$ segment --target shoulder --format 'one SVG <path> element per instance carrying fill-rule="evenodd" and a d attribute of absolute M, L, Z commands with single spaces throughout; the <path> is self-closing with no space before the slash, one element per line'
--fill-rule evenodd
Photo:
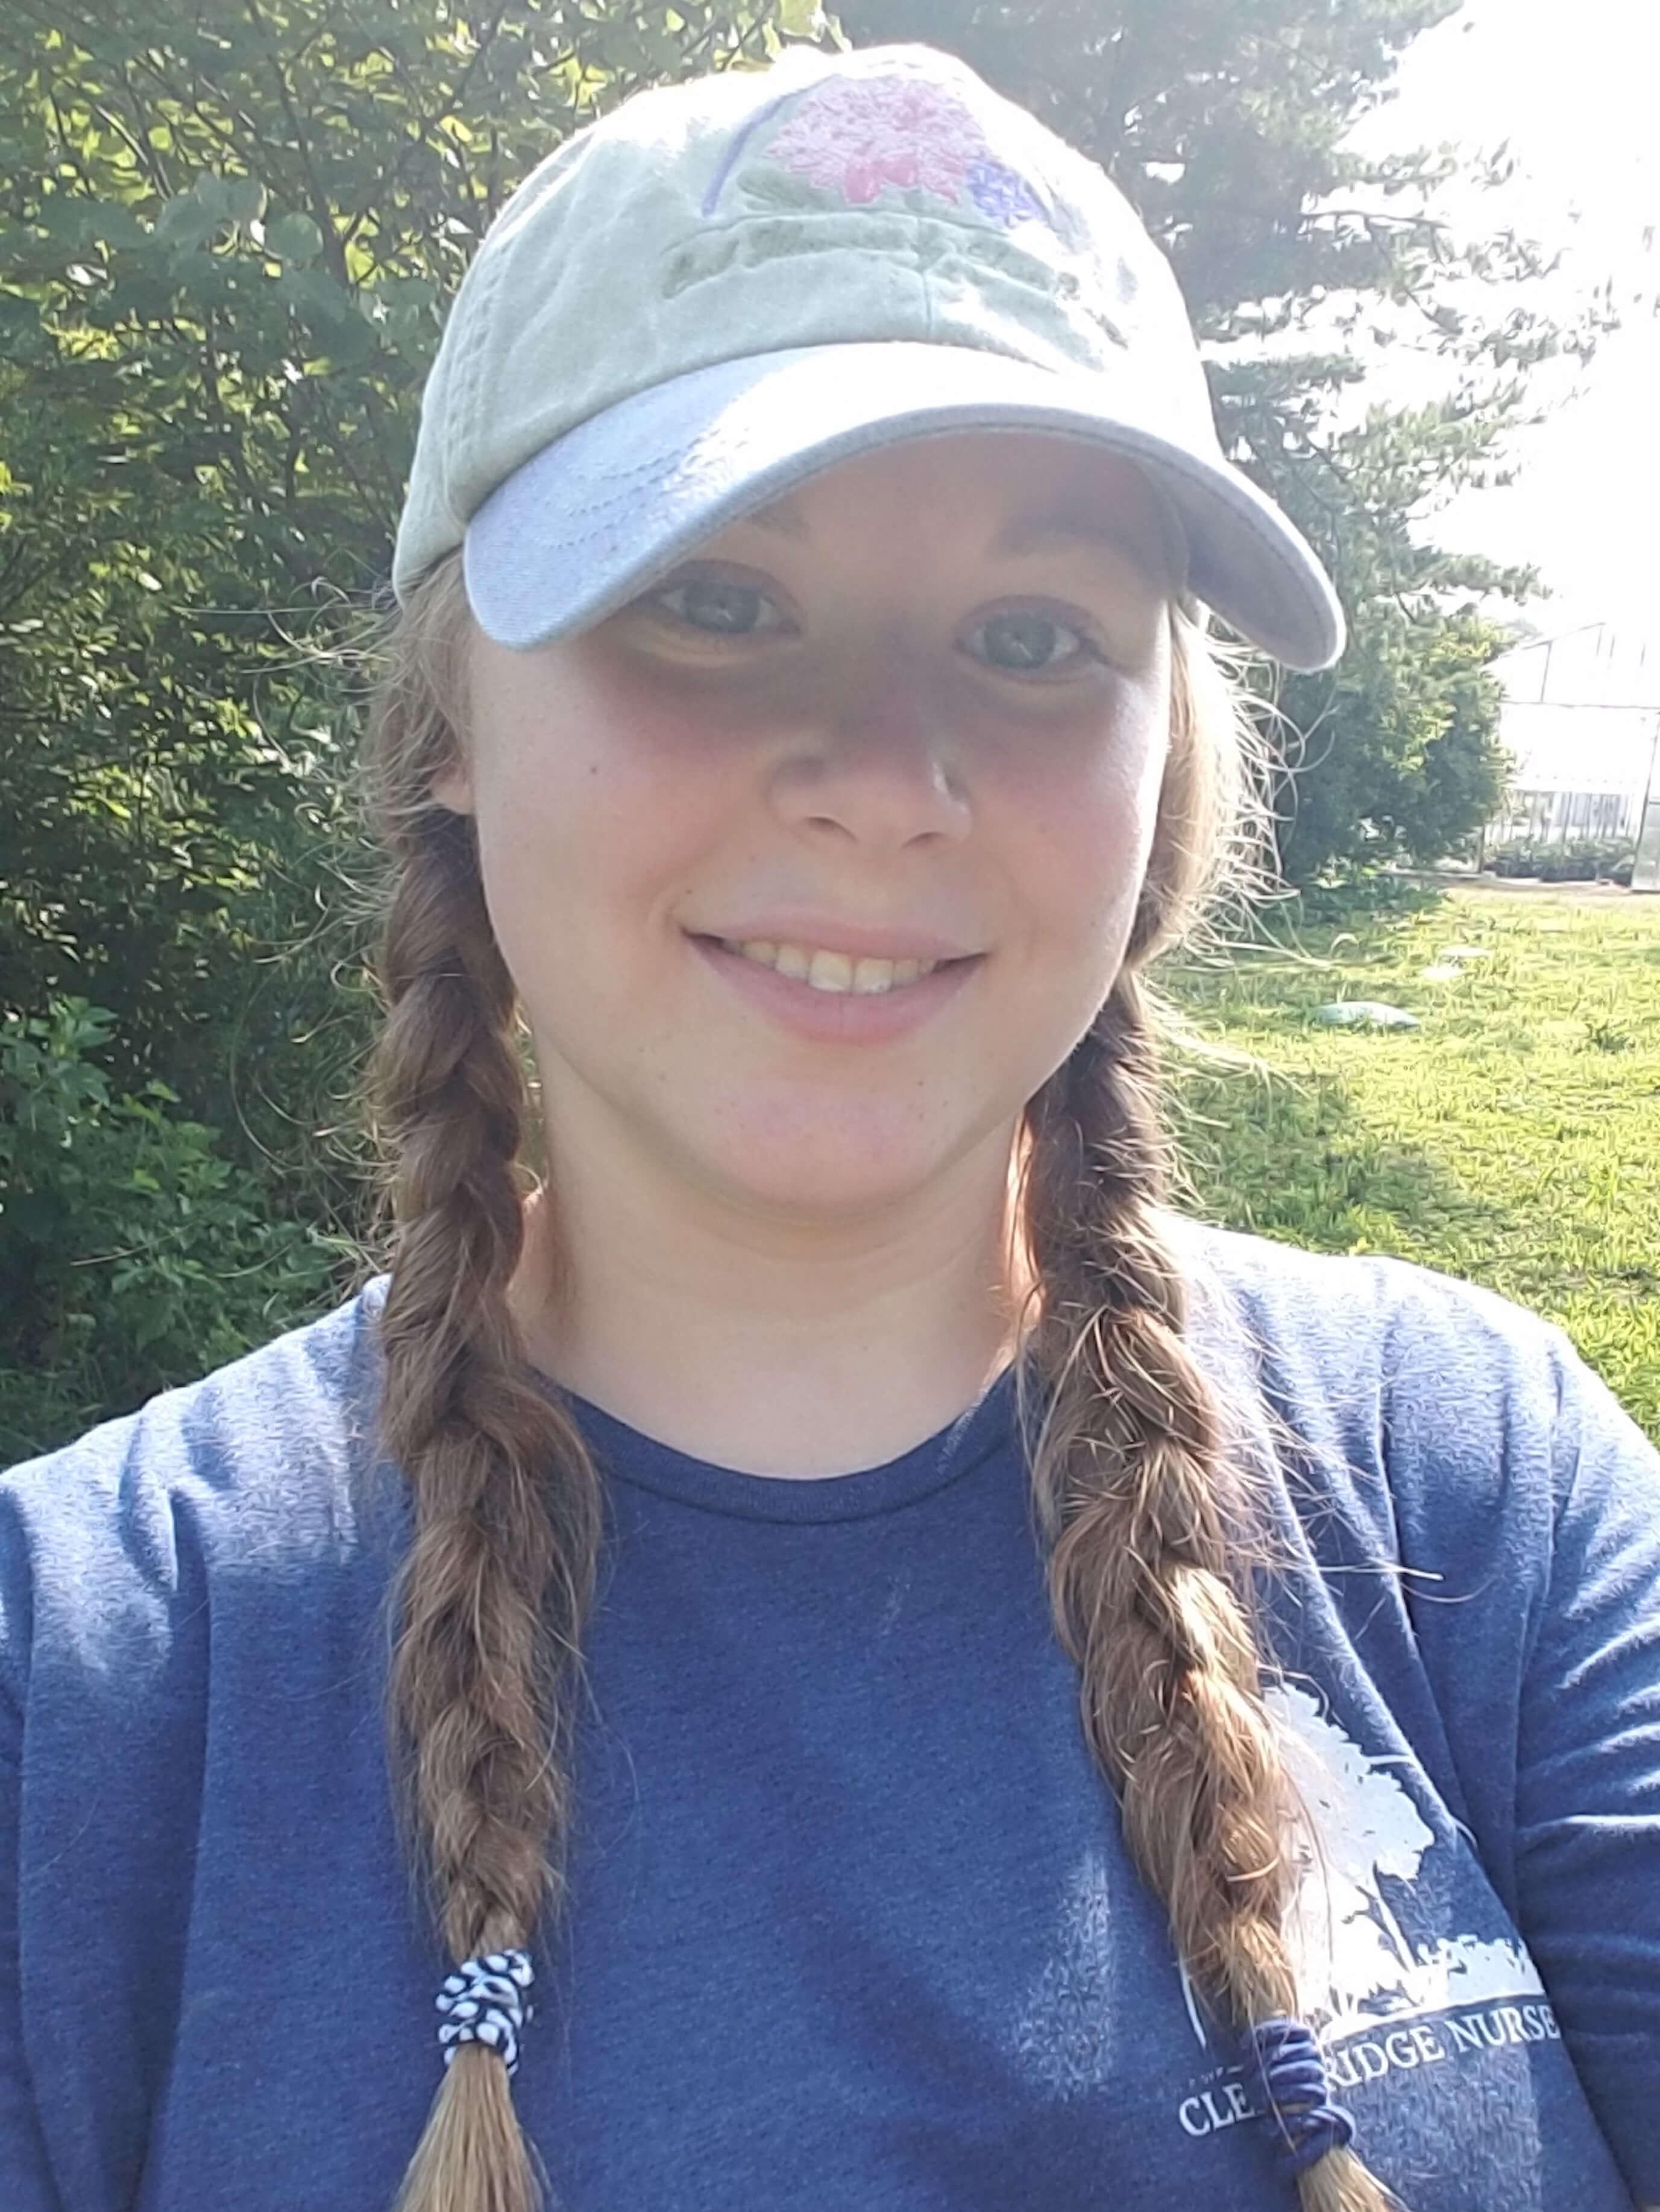
<path fill-rule="evenodd" d="M 1297 1432 L 1316 1444 L 1353 1448 L 1383 1433 L 1390 1462 L 1403 1466 L 1422 1450 L 1469 1456 L 1471 1445 L 1512 1457 L 1528 1448 L 1549 1459 L 1564 1421 L 1591 1407 L 1600 1415 L 1607 1396 L 1557 1325 L 1486 1288 L 1392 1256 L 1320 1253 L 1171 1215 L 1166 1218 L 1194 1294 L 1193 1333 L 1221 1368 L 1268 1397 Z"/>
<path fill-rule="evenodd" d="M 1374 1351 L 1381 1359 L 1406 1341 L 1426 1334 L 1488 1356 L 1518 1352 L 1532 1355 L 1547 1345 L 1566 1343 L 1559 1329 L 1530 1310 L 1480 1285 L 1391 1255 L 1321 1252 L 1209 1224 L 1172 1212 L 1163 1218 L 1198 1296 L 1231 1309 L 1235 1321 L 1258 1340 L 1263 1351 L 1293 1358 L 1300 1350 L 1315 1361 L 1342 1354 L 1348 1364 Z"/>
<path fill-rule="evenodd" d="M 306 1561 L 342 1556 L 354 1548 L 374 1464 L 379 1359 L 374 1324 L 385 1289 L 376 1281 L 329 1313 L 185 1387 L 164 1392 L 133 1413 L 100 1425 L 65 1447 L 15 1466 L 0 1477 L 0 1664 L 14 1669 L 46 1633 L 69 1639 L 88 1659 L 116 1669 L 182 1610 L 203 1604 L 215 1577 L 249 1567 L 280 1574 Z"/>
<path fill-rule="evenodd" d="M 268 1485 L 302 1488 L 305 1470 L 331 1466 L 354 1448 L 361 1422 L 373 1412 L 377 1362 L 374 1322 L 384 1297 L 384 1283 L 378 1279 L 319 1319 L 293 1329 L 190 1385 L 162 1392 L 132 1413 L 100 1424 L 64 1447 L 16 1465 L 0 1477 L 0 1494 L 18 1507 L 70 1510 L 80 1501 L 106 1497 L 132 1485 L 203 1491 L 257 1491 Z"/>
<path fill-rule="evenodd" d="M 1652 1553 L 1660 1524 L 1660 1454 L 1557 1325 L 1488 1290 L 1392 1257 L 1319 1254 L 1170 1216 L 1167 1225 L 1192 1290 L 1190 1333 L 1203 1364 L 1276 1473 L 1289 1504 L 1323 1551 L 1413 1565 L 1472 1589 L 1487 1576 L 1521 1601 L 1566 1589 L 1566 1565 L 1590 1547 Z M 1351 1554 L 1332 1532 L 1347 1528 L 1357 1549 Z"/>
<path fill-rule="evenodd" d="M 1544 1575 L 1564 1525 L 1638 1523 L 1660 1516 L 1660 1455 L 1556 1324 L 1487 1289 L 1393 1257 L 1319 1254 L 1170 1215 L 1170 1234 L 1192 1289 L 1190 1335 L 1224 1399 L 1268 1446 L 1302 1519 L 1335 1508 L 1381 1555 L 1431 1565 L 1457 1556 L 1512 1572 L 1524 1559 Z"/>
<path fill-rule="evenodd" d="M 1256 1469 L 1286 1559 L 1310 1571 L 1275 1613 L 1281 1656 L 1325 1681 L 1365 1676 L 1461 1819 L 1467 1819 L 1512 1905 L 1518 1901 L 1517 1808 L 1529 1791 L 1549 1802 L 1548 1775 L 1522 1771 L 1528 1748 L 1544 1753 L 1560 1731 L 1588 1765 L 1573 1785 L 1588 1805 L 1593 1786 L 1623 1808 L 1654 1806 L 1660 1753 L 1660 1453 L 1555 1324 L 1485 1289 L 1390 1257 L 1321 1255 L 1187 1221 L 1172 1221 L 1170 1236 L 1192 1286 L 1190 1336 Z M 1563 1753 L 1558 1778 L 1580 1772 Z"/>

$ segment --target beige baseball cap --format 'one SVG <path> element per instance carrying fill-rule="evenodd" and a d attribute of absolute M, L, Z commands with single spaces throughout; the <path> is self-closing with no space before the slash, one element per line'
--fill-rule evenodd
<path fill-rule="evenodd" d="M 793 48 L 766 71 L 732 71 L 637 95 L 560 146 L 524 180 L 493 222 L 457 294 L 427 384 L 392 575 L 400 599 L 439 557 L 462 545 L 470 601 L 484 631 L 505 646 L 527 648 L 582 629 L 621 607 L 719 531 L 839 461 L 904 441 L 972 429 L 1022 429 L 1085 441 L 1134 460 L 1166 495 L 1185 538 L 1188 589 L 1242 635 L 1296 669 L 1330 665 L 1343 648 L 1343 614 L 1318 559 L 1285 516 L 1221 453 L 1195 338 L 1171 269 L 1106 174 L 953 58 L 918 46 L 837 54 Z"/>

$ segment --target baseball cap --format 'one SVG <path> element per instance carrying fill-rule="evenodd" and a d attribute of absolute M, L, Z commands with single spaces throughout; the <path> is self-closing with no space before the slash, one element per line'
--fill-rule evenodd
<path fill-rule="evenodd" d="M 636 95 L 565 143 L 527 177 L 492 222 L 457 293 L 427 386 L 392 575 L 400 599 L 437 559 L 460 545 L 474 617 L 498 643 L 524 649 L 583 630 L 627 604 L 714 534 L 844 459 L 919 437 L 978 429 L 1048 432 L 1101 447 L 1138 464 L 1174 511 L 1185 547 L 1187 589 L 1245 637 L 1294 669 L 1328 666 L 1343 648 L 1343 613 L 1318 558 L 1288 520 L 1222 453 L 1196 341 L 1172 269 L 1105 173 L 950 56 L 906 46 L 835 54 L 792 48 L 765 71 L 733 70 Z"/>

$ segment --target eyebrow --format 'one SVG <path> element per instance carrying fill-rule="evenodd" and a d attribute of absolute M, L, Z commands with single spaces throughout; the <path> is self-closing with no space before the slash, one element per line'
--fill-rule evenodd
<path fill-rule="evenodd" d="M 993 557 L 1027 558 L 1082 545 L 1108 550 L 1147 573 L 1149 534 L 1121 523 L 1110 514 L 1068 507 L 1014 517 L 996 533 L 987 550 Z M 798 542 L 810 542 L 811 533 L 796 498 L 787 494 L 742 519 L 751 526 Z M 1183 564 L 1161 531 L 1151 541 L 1158 557 L 1155 580 L 1172 580 Z"/>
<path fill-rule="evenodd" d="M 810 533 L 796 501 L 787 493 L 765 507 L 741 518 L 742 521 L 765 531 L 799 541 L 809 540 Z"/>
<path fill-rule="evenodd" d="M 1148 553 L 1155 555 L 1154 569 L 1167 578 L 1173 568 L 1172 549 L 1165 544 L 1163 532 L 1154 534 L 1130 528 L 1109 514 L 1068 508 L 1012 518 L 995 536 L 989 549 L 993 556 L 1023 557 L 1081 545 L 1107 550 L 1144 571 L 1149 568 Z"/>

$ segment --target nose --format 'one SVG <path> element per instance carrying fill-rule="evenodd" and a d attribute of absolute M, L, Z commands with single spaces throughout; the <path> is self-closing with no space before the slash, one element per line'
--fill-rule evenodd
<path fill-rule="evenodd" d="M 817 839 L 880 851 L 963 839 L 972 824 L 971 807 L 948 714 L 908 656 L 893 653 L 858 668 L 844 667 L 825 685 L 795 740 L 774 769 L 772 793 L 774 807 L 791 826 Z"/>

